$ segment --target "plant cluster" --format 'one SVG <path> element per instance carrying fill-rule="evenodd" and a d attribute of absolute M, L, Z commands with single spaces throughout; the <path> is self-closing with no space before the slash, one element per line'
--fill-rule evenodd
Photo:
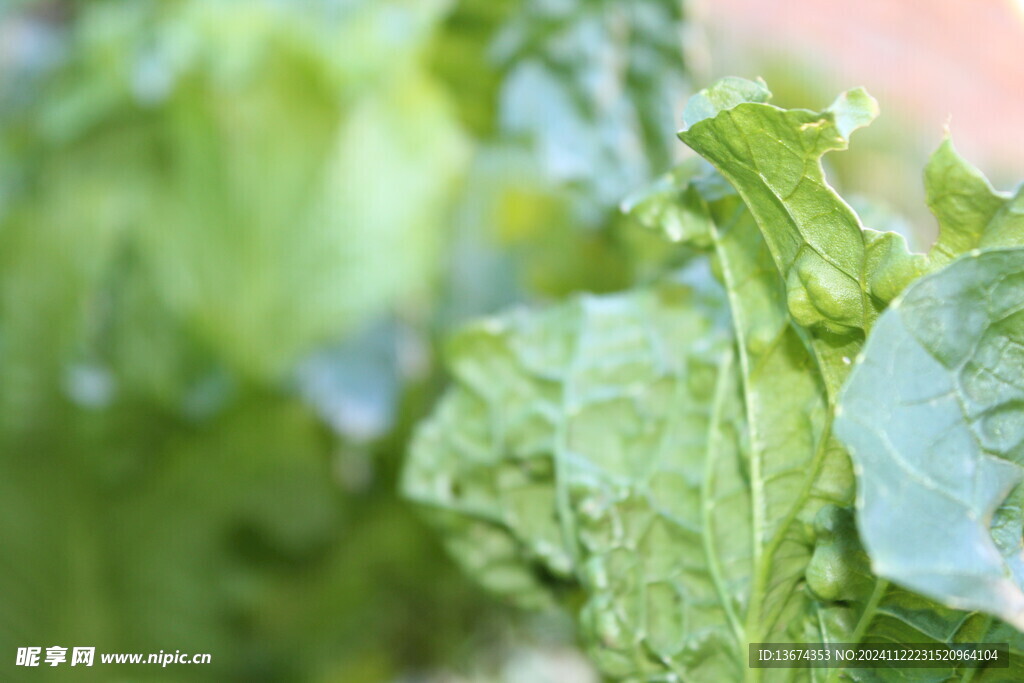
<path fill-rule="evenodd" d="M 1024 673 L 1016 653 L 1009 668 L 759 670 L 746 668 L 750 642 L 827 643 L 1009 642 L 1013 653 L 1024 652 L 1024 567 L 1022 556 L 1024 453 L 1024 192 L 999 193 L 944 140 L 925 168 L 927 202 L 939 223 L 939 239 L 927 253 L 912 253 L 901 234 L 871 230 L 825 180 L 822 155 L 846 148 L 851 133 L 874 119 L 878 105 L 862 90 L 848 91 L 822 112 L 774 107 L 764 83 L 731 78 L 696 94 L 686 106 L 681 140 L 697 154 L 624 205 L 634 219 L 673 244 L 684 264 L 643 287 L 608 295 L 584 295 L 541 310 L 520 310 L 471 325 L 451 340 L 448 365 L 455 382 L 415 436 L 404 474 L 404 491 L 437 526 L 454 557 L 485 586 L 526 606 L 564 605 L 577 615 L 582 639 L 597 666 L 611 678 L 634 681 L 821 680 L 1018 680 Z"/>

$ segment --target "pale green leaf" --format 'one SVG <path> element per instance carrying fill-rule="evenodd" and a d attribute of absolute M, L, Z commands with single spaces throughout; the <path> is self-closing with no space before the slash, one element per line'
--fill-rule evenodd
<path fill-rule="evenodd" d="M 1022 562 L 1020 481 L 1024 478 L 1024 383 L 1020 370 L 1024 361 L 1024 249 L 973 252 L 915 283 L 880 318 L 842 396 L 836 431 L 850 450 L 859 471 L 858 518 L 864 541 L 876 573 L 950 606 L 985 611 L 1024 629 L 1024 566 Z"/>
<path fill-rule="evenodd" d="M 674 286 L 602 298 L 587 297 L 538 314 L 522 313 L 484 322 L 459 336 L 452 349 L 452 367 L 458 382 L 416 437 L 405 474 L 404 492 L 431 511 L 458 559 L 487 586 L 533 603 L 561 581 L 581 587 L 585 602 L 580 618 L 586 640 L 600 666 L 611 675 L 627 677 L 700 669 L 728 678 L 738 674 L 736 629 L 748 578 L 749 535 L 735 532 L 750 520 L 741 454 L 742 416 L 721 301 L 714 289 Z"/>

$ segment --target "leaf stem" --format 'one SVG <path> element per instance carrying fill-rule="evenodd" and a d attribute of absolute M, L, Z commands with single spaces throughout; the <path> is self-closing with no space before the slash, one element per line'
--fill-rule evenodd
<path fill-rule="evenodd" d="M 730 350 L 724 354 L 719 366 L 719 373 L 716 384 L 712 413 L 708 429 L 708 450 L 704 462 L 704 470 L 701 489 L 702 509 L 703 543 L 708 562 L 708 566 L 715 588 L 736 640 L 740 655 L 745 642 L 745 632 L 729 595 L 719 566 L 712 525 L 712 513 L 715 505 L 712 499 L 715 470 L 720 444 L 720 429 L 724 404 L 731 386 L 733 354 Z"/>

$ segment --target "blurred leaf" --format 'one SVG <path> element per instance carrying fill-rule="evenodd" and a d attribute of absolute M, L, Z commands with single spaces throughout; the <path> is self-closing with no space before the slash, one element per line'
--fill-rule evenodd
<path fill-rule="evenodd" d="M 533 295 L 624 288 L 632 276 L 615 201 L 668 162 L 671 146 L 671 102 L 683 80 L 678 3 L 577 2 L 567 15 L 554 2 L 461 3 L 438 34 L 450 4 L 443 0 L 221 0 L 26 2 L 27 11 L 0 11 L 0 339 L 0 527 L 0 593 L 12 596 L 0 622 L 2 648 L 66 642 L 129 650 L 177 649 L 214 652 L 215 666 L 197 674 L 212 680 L 378 680 L 426 674 L 444 660 L 457 671 L 468 647 L 479 661 L 505 657 L 493 634 L 512 620 L 464 582 L 392 491 L 394 460 L 408 429 L 436 388 L 421 327 L 448 322 L 437 310 L 478 310 Z M 439 68 L 446 82 L 478 83 L 487 97 L 441 90 L 433 68 L 456 34 L 466 38 L 456 73 Z M 456 194 L 461 198 L 458 251 L 448 269 L 445 229 Z M 471 153 L 459 117 L 478 134 L 473 180 L 461 184 Z M 359 336 L 397 318 L 418 328 Z M 479 32 L 458 22 L 479 12 Z M 439 279 L 465 269 L 438 294 Z M 161 681 L 185 676 L 153 671 Z"/>
<path fill-rule="evenodd" d="M 511 284 L 499 279 L 500 291 L 465 314 L 483 314 L 523 298 L 558 297 L 577 292 L 619 291 L 633 283 L 634 271 L 646 267 L 633 261 L 659 257 L 634 247 L 617 209 L 618 200 L 670 166 L 674 152 L 672 120 L 688 82 L 682 40 L 684 25 L 683 3 L 676 0 L 568 0 L 522 0 L 502 3 L 464 0 L 457 3 L 443 26 L 432 54 L 438 74 L 452 87 L 461 116 L 482 144 L 456 223 L 474 249 L 464 257 L 501 264 L 497 272 L 510 274 Z M 480 284 L 449 283 L 454 299 Z M 457 261 L 449 270 L 457 274 L 474 267 Z"/>
<path fill-rule="evenodd" d="M 436 58 L 446 79 L 463 87 L 455 88 L 463 111 L 480 134 L 522 140 L 532 151 L 547 179 L 572 184 L 605 206 L 613 205 L 623 194 L 670 164 L 675 101 L 685 89 L 685 64 L 682 41 L 683 4 L 674 0 L 644 0 L 635 3 L 618 0 L 522 0 L 517 3 L 495 3 L 482 0 L 461 0 L 445 24 L 445 39 L 439 40 Z M 489 103 L 491 114 L 481 111 L 481 103 Z"/>
<path fill-rule="evenodd" d="M 322 10 L 343 20 L 323 23 L 274 2 L 247 3 L 243 21 L 228 4 L 144 2 L 124 12 L 120 3 L 99 2 L 84 7 L 71 40 L 76 59 L 65 66 L 39 104 L 33 133 L 39 153 L 24 170 L 32 191 L 16 195 L 11 213 L 41 240 L 55 239 L 61 219 L 90 250 L 67 249 L 79 268 L 94 274 L 91 280 L 67 284 L 64 295 L 84 305 L 95 295 L 95 278 L 109 266 L 112 250 L 132 250 L 153 282 L 154 304 L 165 308 L 228 365 L 257 380 L 279 380 L 300 356 L 406 300 L 422 301 L 429 296 L 443 218 L 467 150 L 442 96 L 413 60 L 440 8 L 434 3 L 376 3 Z M 351 62 L 337 59 L 332 44 L 350 33 L 378 52 L 352 52 Z M 7 315 L 8 336 L 27 339 L 13 315 Z M 68 164 L 68 151 L 80 147 L 85 157 L 79 165 Z M 384 54 L 388 59 L 372 68 L 362 61 Z M 73 219 L 51 213 L 75 211 Z"/>

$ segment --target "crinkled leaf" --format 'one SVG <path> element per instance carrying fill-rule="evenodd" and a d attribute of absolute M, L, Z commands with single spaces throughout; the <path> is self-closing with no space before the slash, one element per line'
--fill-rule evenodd
<path fill-rule="evenodd" d="M 645 396 L 641 387 L 652 383 L 642 365 L 620 373 L 621 388 L 604 387 L 602 402 L 582 403 L 575 396 L 593 393 L 588 372 L 598 357 L 610 368 L 619 368 L 618 355 L 604 349 L 631 335 L 623 321 L 603 325 L 593 312 L 582 326 L 577 309 L 550 312 L 518 326 L 519 341 L 503 327 L 485 326 L 490 345 L 453 360 L 459 382 L 419 434 L 406 473 L 406 493 L 432 508 L 457 556 L 490 587 L 531 599 L 556 575 L 575 581 L 586 597 L 579 621 L 593 657 L 607 674 L 631 680 L 657 680 L 671 673 L 704 681 L 742 678 L 745 643 L 767 640 L 840 640 L 851 637 L 876 581 L 869 573 L 849 582 L 867 562 L 851 562 L 847 550 L 857 544 L 829 522 L 852 497 L 853 476 L 844 452 L 829 438 L 830 413 L 827 393 L 808 343 L 786 312 L 784 284 L 752 217 L 728 187 L 715 186 L 715 176 L 687 182 L 698 169 L 690 165 L 669 177 L 633 206 L 653 226 L 660 222 L 671 240 L 679 240 L 678 219 L 706 228 L 688 233 L 699 242 L 712 241 L 729 298 L 740 356 L 727 365 L 690 359 L 684 368 L 705 386 L 696 395 L 675 390 L 676 402 L 662 401 L 673 423 L 657 427 L 660 411 L 623 418 L 616 395 Z M 542 448 L 544 465 L 529 467 L 544 483 L 544 490 L 524 502 L 493 491 L 501 485 L 524 486 L 521 477 L 497 473 L 522 457 L 516 455 L 525 427 L 536 425 L 522 414 L 544 414 L 548 422 Z M 547 382 L 511 380 L 505 366 L 531 366 L 538 378 L 557 379 L 565 393 L 545 399 L 526 391 Z M 560 353 L 542 365 L 525 350 L 530 336 Z M 620 318 L 631 304 L 641 316 L 646 307 L 620 298 L 605 303 L 606 319 Z M 573 330 L 585 343 L 551 342 L 544 328 Z M 547 523 L 529 529 L 527 511 Z M 514 396 L 527 396 L 535 408 L 528 412 Z M 630 437 L 637 442 L 627 452 L 618 446 Z M 490 346 L 500 330 L 502 345 Z M 684 314 L 665 307 L 664 315 Z"/>
<path fill-rule="evenodd" d="M 894 233 L 880 234 L 865 230 L 854 212 L 826 182 L 820 159 L 828 151 L 846 149 L 850 133 L 874 119 L 877 103 L 861 89 L 845 93 L 826 111 L 784 110 L 765 103 L 769 95 L 761 83 L 742 86 L 737 79 L 725 79 L 698 96 L 700 117 L 679 134 L 683 141 L 713 164 L 740 194 L 756 220 L 777 267 L 785 281 L 788 308 L 792 317 L 815 336 L 815 348 L 831 396 L 838 390 L 851 358 L 856 354 L 864 334 L 888 299 L 921 271 L 920 258 L 909 254 L 903 239 Z"/>
<path fill-rule="evenodd" d="M 813 616 L 807 620 L 806 642 L 849 642 L 890 645 L 896 643 L 1010 643 L 1010 669 L 998 668 L 971 669 L 950 663 L 925 670 L 912 670 L 893 668 L 843 669 L 841 675 L 857 681 L 888 681 L 943 682 L 952 680 L 997 681 L 1017 680 L 1024 672 L 1024 636 L 1006 624 L 983 613 L 957 610 L 879 578 L 872 570 L 871 561 L 859 540 L 852 508 L 828 506 L 821 511 L 815 524 L 817 537 L 814 557 L 807 570 L 807 583 L 823 601 L 812 605 Z M 832 680 L 840 673 L 834 670 Z"/>
<path fill-rule="evenodd" d="M 831 411 L 827 393 L 814 359 L 813 347 L 789 318 L 786 308 L 784 284 L 751 215 L 714 173 L 694 180 L 711 211 L 715 250 L 723 282 L 727 288 L 739 350 L 748 428 L 750 473 L 765 472 L 766 486 L 754 487 L 751 496 L 758 514 L 752 515 L 754 561 L 749 567 L 751 592 L 739 642 L 791 639 L 809 642 L 882 642 L 897 634 L 903 642 L 970 640 L 958 627 L 969 617 L 878 581 L 858 540 L 849 506 L 853 495 L 853 475 L 847 454 L 830 435 Z M 873 671 L 850 670 L 854 678 L 872 680 Z M 910 599 L 915 609 L 898 608 Z M 937 680 L 944 680 L 952 669 L 946 669 Z"/>
<path fill-rule="evenodd" d="M 753 212 L 787 286 L 787 300 L 792 317 L 817 337 L 816 349 L 833 396 L 860 344 L 858 337 L 869 330 L 878 313 L 912 281 L 972 248 L 1019 245 L 1024 234 L 1024 201 L 1019 193 L 1012 197 L 995 191 L 981 173 L 957 155 L 948 138 L 933 156 L 926 170 L 927 201 L 940 222 L 940 238 L 928 256 L 910 253 L 902 235 L 863 228 L 857 215 L 825 181 L 820 158 L 829 151 L 845 149 L 851 132 L 873 121 L 878 106 L 862 89 L 843 93 L 829 109 L 819 113 L 802 110 L 783 110 L 767 104 L 770 94 L 762 83 L 728 77 L 692 98 L 680 138 L 716 166 L 735 187 Z"/>
<path fill-rule="evenodd" d="M 659 224 L 667 239 L 699 245 L 711 243 L 718 274 L 727 291 L 738 348 L 749 438 L 748 453 L 752 479 L 767 479 L 771 484 L 751 487 L 754 513 L 750 522 L 754 559 L 751 569 L 752 593 L 743 625 L 737 630 L 741 641 L 762 639 L 789 604 L 797 604 L 796 613 L 807 612 L 807 593 L 795 589 L 811 559 L 814 536 L 810 529 L 823 507 L 852 500 L 852 476 L 846 456 L 828 437 L 831 415 L 825 386 L 819 375 L 812 348 L 788 315 L 784 285 L 753 217 L 725 180 L 710 168 L 688 162 L 660 182 L 657 190 L 632 207 L 643 223 Z M 704 225 L 703 233 L 692 231 L 681 236 L 676 228 L 681 215 L 692 225 Z M 808 579 L 812 592 L 820 587 Z M 675 186 L 674 195 L 666 187 Z"/>
<path fill-rule="evenodd" d="M 741 612 L 750 550 L 748 534 L 735 532 L 750 520 L 741 451 L 742 414 L 735 374 L 728 363 L 728 335 L 719 296 L 676 285 L 656 290 L 599 298 L 588 297 L 539 314 L 523 313 L 485 322 L 461 334 L 452 348 L 452 366 L 458 382 L 416 437 L 405 474 L 405 493 L 433 512 L 458 558 L 487 585 L 530 598 L 561 579 L 580 585 L 586 598 L 580 621 L 595 658 L 608 673 L 621 677 L 653 675 L 673 669 L 715 671 L 728 678 L 737 674 L 736 612 Z"/>
<path fill-rule="evenodd" d="M 769 553 L 769 586 L 787 586 L 787 579 L 803 579 L 812 596 L 795 591 L 786 598 L 798 605 L 795 614 L 804 614 L 807 642 L 961 642 L 999 639 L 1001 625 L 979 615 L 953 610 L 878 580 L 856 535 L 851 510 L 831 503 L 849 504 L 853 478 L 844 449 L 826 436 L 817 457 L 805 461 L 803 472 L 792 472 L 793 482 L 809 488 L 775 500 L 777 507 L 764 518 L 777 520 L 775 529 L 797 522 L 796 529 L 814 528 L 801 542 L 800 531 L 782 539 L 780 562 Z M 796 453 L 809 453 L 831 418 L 827 398 L 813 362 L 813 347 L 794 328 L 786 311 L 784 288 L 771 256 L 749 215 L 714 175 L 698 178 L 688 189 L 699 186 L 715 217 L 711 225 L 721 277 L 728 290 L 741 356 L 747 361 L 744 382 L 752 463 L 792 460 Z M 678 239 L 673 227 L 680 212 L 699 216 L 700 208 L 691 201 L 692 195 L 679 189 L 672 195 L 663 186 L 633 206 L 654 224 L 660 219 L 668 239 Z M 895 671 L 849 670 L 856 680 L 889 680 Z M 771 623 L 772 600 L 768 599 L 760 618 Z M 681 167 L 675 176 L 684 184 L 693 171 Z M 954 668 L 936 671 L 934 680 L 946 680 Z M 802 401 L 805 408 L 820 406 L 806 414 L 791 408 Z M 756 618 L 749 636 L 763 639 Z M 674 212 L 659 204 L 674 201 L 677 205 Z M 782 485 L 774 493 L 786 491 Z"/>
<path fill-rule="evenodd" d="M 954 607 L 982 610 L 1024 629 L 1024 565 L 1022 561 L 1020 481 L 1024 478 L 1024 383 L 1020 370 L 1024 363 L 1024 249 L 1009 249 L 969 254 L 913 284 L 879 320 L 842 396 L 837 432 L 848 446 L 859 469 L 858 517 L 863 538 L 876 573 Z"/>
<path fill-rule="evenodd" d="M 762 103 L 767 95 L 755 84 L 745 88 L 727 80 L 722 96 L 697 96 L 705 110 L 709 101 L 721 100 L 724 112 L 704 111 L 680 136 L 721 170 L 746 201 L 763 235 L 761 267 L 743 259 L 739 247 L 756 254 L 757 235 L 750 233 L 731 247 L 722 219 L 716 220 L 717 251 L 737 326 L 737 336 L 743 341 L 744 302 L 738 295 L 745 289 L 773 289 L 788 300 L 789 317 L 783 310 L 775 314 L 788 324 L 790 317 L 810 330 L 799 336 L 817 367 L 807 367 L 805 372 L 822 377 L 828 390 L 822 396 L 825 426 L 831 419 L 832 401 L 876 314 L 930 265 L 922 255 L 911 255 L 901 235 L 864 229 L 853 212 L 824 181 L 819 157 L 827 150 L 842 148 L 851 131 L 873 118 L 874 104 L 861 92 L 848 93 L 822 114 L 778 110 Z M 907 600 L 907 593 L 874 578 L 852 528 L 849 510 L 819 503 L 802 509 L 803 514 L 816 509 L 813 556 L 804 560 L 806 585 L 820 601 L 806 605 L 817 616 L 808 621 L 807 641 L 872 641 L 896 635 L 903 642 L 969 640 L 963 633 L 987 635 L 988 626 L 967 632 L 959 627 L 974 617 L 912 595 L 916 610 L 893 610 L 892 605 Z M 859 322 L 848 327 L 836 316 L 811 321 L 802 305 L 810 301 L 821 315 L 820 300 L 807 283 L 822 284 L 826 298 L 856 279 L 863 299 Z M 851 479 L 848 459 L 838 442 L 824 437 L 826 475 L 814 483 L 831 485 L 835 503 L 848 502 Z M 777 409 L 779 401 L 760 406 L 750 389 L 764 384 L 766 396 L 790 395 L 793 379 L 775 385 L 755 367 L 744 375 L 752 441 L 759 428 L 756 411 Z M 819 275 L 808 279 L 799 267 L 809 245 L 830 261 L 823 272 L 858 276 L 839 281 Z M 773 309 L 763 301 L 748 309 L 763 318 Z M 786 416 L 778 415 L 762 424 L 777 426 L 786 424 Z M 802 427 L 803 435 L 815 434 L 812 421 Z M 745 91 L 751 103 L 735 103 Z M 755 349 L 741 343 L 740 350 L 749 354 Z M 771 273 L 774 260 L 778 275 Z"/>
<path fill-rule="evenodd" d="M 868 316 L 867 287 L 864 281 L 865 250 L 862 227 L 852 210 L 826 185 L 820 159 L 826 151 L 845 148 L 848 142 L 838 123 L 839 116 L 831 109 L 820 113 L 803 110 L 783 110 L 762 102 L 768 95 L 759 87 L 754 93 L 758 99 L 737 102 L 734 81 L 723 81 L 697 98 L 723 107 L 714 112 L 702 112 L 703 117 L 679 134 L 684 142 L 715 165 L 738 191 L 762 227 L 763 235 L 786 280 L 789 308 L 795 319 L 805 326 L 829 323 L 841 330 L 864 327 Z M 864 94 L 857 94 L 866 115 L 874 103 Z M 720 97 L 716 94 L 723 89 L 728 91 Z"/>

